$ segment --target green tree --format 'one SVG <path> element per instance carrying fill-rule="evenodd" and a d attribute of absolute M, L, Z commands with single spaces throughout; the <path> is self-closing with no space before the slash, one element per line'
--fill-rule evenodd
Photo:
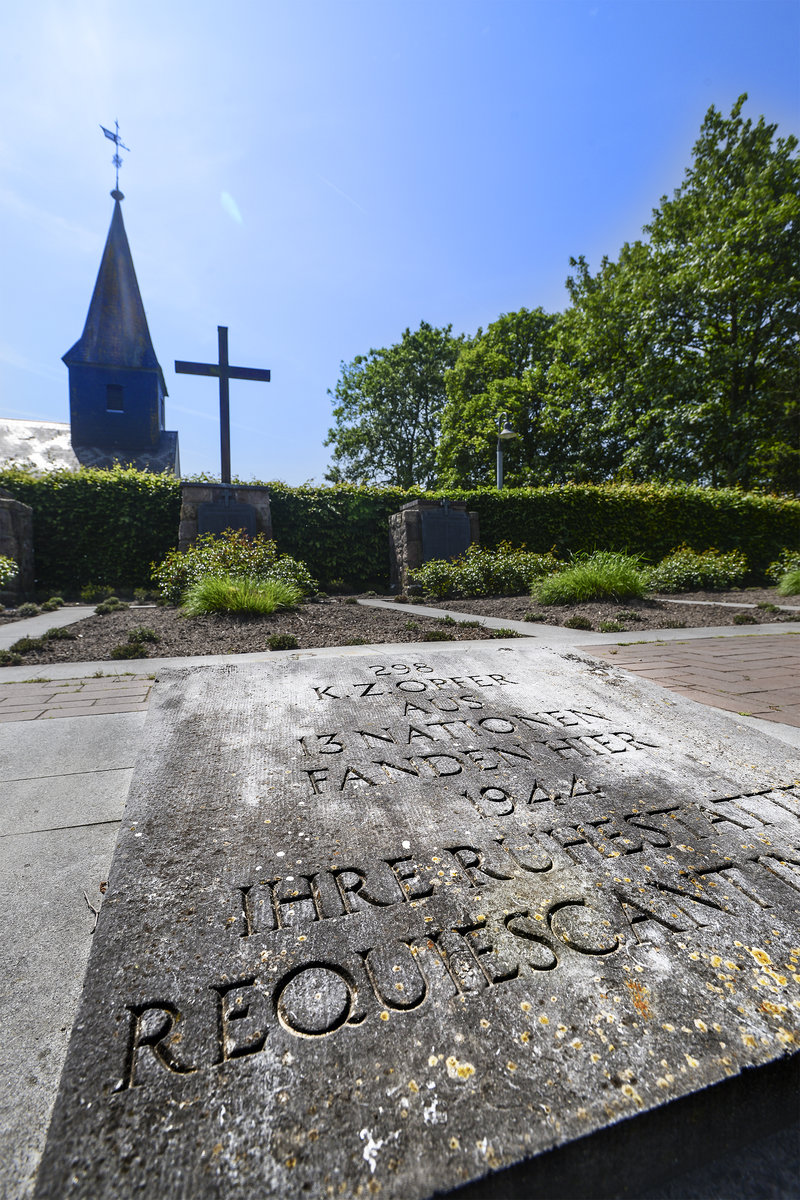
<path fill-rule="evenodd" d="M 503 315 L 463 346 L 453 369 L 446 376 L 447 404 L 442 415 L 442 434 L 438 450 L 439 472 L 442 485 L 470 487 L 492 485 L 495 478 L 495 455 L 499 420 L 504 412 L 519 437 L 504 446 L 504 473 L 507 486 L 553 481 L 555 470 L 552 433 L 546 430 L 542 414 L 546 399 L 547 373 L 553 354 L 553 333 L 557 318 L 540 309 L 523 310 Z"/>
<path fill-rule="evenodd" d="M 600 474 L 620 471 L 635 478 L 681 478 L 704 483 L 797 490 L 800 485 L 800 366 L 798 351 L 800 324 L 800 173 L 795 137 L 776 138 L 776 126 L 742 119 L 743 94 L 727 119 L 712 106 L 705 117 L 684 182 L 671 199 L 664 197 L 644 231 L 650 240 L 624 246 L 616 264 L 605 260 L 594 277 L 583 259 L 572 260 L 577 273 L 567 281 L 573 310 L 562 324 L 559 354 L 550 378 L 563 410 L 582 415 L 601 452 L 595 468 Z"/>
<path fill-rule="evenodd" d="M 444 373 L 455 364 L 464 338 L 451 336 L 451 325 L 439 330 L 423 321 L 417 331 L 405 330 L 400 343 L 356 357 L 351 363 L 342 363 L 340 377 L 334 392 L 333 425 L 324 444 L 333 446 L 332 462 L 325 478 L 331 482 L 378 483 L 389 486 L 433 488 L 437 480 L 436 451 L 441 413 L 445 403 Z"/>

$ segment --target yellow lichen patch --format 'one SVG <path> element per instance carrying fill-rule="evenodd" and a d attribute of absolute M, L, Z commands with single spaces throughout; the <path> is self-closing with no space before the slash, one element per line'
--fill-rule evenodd
<path fill-rule="evenodd" d="M 481 1028 L 485 1029 L 489 1029 L 489 1021 L 483 1017 L 480 1021 Z"/>
<path fill-rule="evenodd" d="M 764 966 L 771 964 L 771 958 L 763 949 L 755 948 L 748 948 L 749 952 L 757 962 Z"/>
<path fill-rule="evenodd" d="M 466 1080 L 475 1073 L 475 1067 L 470 1063 L 465 1061 L 461 1062 L 454 1056 L 452 1055 L 446 1059 L 446 1065 L 448 1076 L 452 1079 L 457 1079 Z"/>
<path fill-rule="evenodd" d="M 419 1092 L 419 1085 L 413 1079 L 408 1082 L 408 1087 L 411 1092 L 415 1094 Z"/>
<path fill-rule="evenodd" d="M 767 1001 L 763 1001 L 759 1006 L 761 1010 L 776 1016 L 787 1011 L 787 1006 L 782 1004 L 777 1004 Z"/>
<path fill-rule="evenodd" d="M 539 1018 L 539 1022 L 543 1025 L 549 1025 L 549 1018 L 545 1014 L 541 1014 Z"/>
<path fill-rule="evenodd" d="M 721 965 L 722 961 L 721 957 L 718 955 L 713 955 L 710 960 L 712 967 L 717 968 Z"/>
<path fill-rule="evenodd" d="M 523 1001 L 520 1006 L 523 1012 L 527 1013 L 531 1011 L 531 1004 L 527 1001 Z"/>
<path fill-rule="evenodd" d="M 782 1027 L 778 1031 L 776 1036 L 780 1042 L 784 1045 L 798 1044 L 798 1039 L 796 1035 Z"/>
<path fill-rule="evenodd" d="M 517 1070 L 517 1064 L 510 1060 L 506 1063 L 506 1067 L 508 1071 L 513 1072 Z"/>
<path fill-rule="evenodd" d="M 650 1019 L 652 1015 L 647 998 L 649 994 L 649 989 L 639 981 L 634 979 L 624 979 L 625 986 L 630 990 L 633 1005 L 638 1014 L 645 1020 Z"/>
<path fill-rule="evenodd" d="M 449 1141 L 449 1145 L 451 1150 L 456 1150 L 460 1149 L 460 1145 L 459 1141 L 457 1137 L 451 1137 Z"/>
<path fill-rule="evenodd" d="M 663 1029 L 669 1032 L 674 1032 L 675 1028 L 673 1024 L 669 1023 L 664 1023 L 662 1026 Z"/>
<path fill-rule="evenodd" d="M 428 1060 L 428 1067 L 436 1067 L 438 1060 L 436 1055 L 431 1055 Z"/>
<path fill-rule="evenodd" d="M 528 1043 L 530 1039 L 530 1032 L 525 1029 L 520 1036 L 519 1040 L 524 1044 Z"/>
<path fill-rule="evenodd" d="M 641 1105 L 643 1102 L 641 1097 L 632 1085 L 626 1083 L 621 1089 L 624 1095 L 631 1099 L 633 1099 L 636 1103 Z"/>
<path fill-rule="evenodd" d="M 589 1115 L 587 1111 L 584 1107 L 579 1107 L 577 1110 L 577 1115 L 580 1119 L 584 1120 L 588 1119 Z"/>
<path fill-rule="evenodd" d="M 750 1034 L 742 1033 L 741 1038 L 744 1044 L 749 1047 L 754 1048 L 756 1047 L 756 1040 L 754 1036 Z"/>
<path fill-rule="evenodd" d="M 694 1068 L 698 1067 L 700 1065 L 698 1060 L 686 1053 L 684 1056 L 689 1067 Z"/>
<path fill-rule="evenodd" d="M 656 1080 L 656 1084 L 659 1088 L 666 1089 L 669 1085 L 667 1081 L 664 1077 L 658 1077 Z"/>
<path fill-rule="evenodd" d="M 705 1023 L 701 1019 L 697 1018 L 694 1022 L 695 1027 L 702 1032 L 707 1032 L 707 1027 Z"/>
<path fill-rule="evenodd" d="M 380 1015 L 380 1019 L 384 1021 L 388 1021 L 390 1019 L 389 1016 L 389 1012 L 384 1010 L 385 1011 L 382 1011 Z"/>

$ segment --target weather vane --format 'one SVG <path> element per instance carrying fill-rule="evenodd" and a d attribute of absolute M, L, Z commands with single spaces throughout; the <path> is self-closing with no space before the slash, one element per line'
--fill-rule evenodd
<path fill-rule="evenodd" d="M 111 161 L 115 167 L 116 173 L 115 192 L 119 193 L 119 169 L 123 161 L 119 153 L 120 148 L 129 152 L 129 148 L 122 143 L 119 134 L 119 123 L 115 119 L 115 133 L 101 125 L 100 126 L 106 138 L 110 139 L 115 143 L 116 151 Z M 116 196 L 114 198 L 122 198 Z"/>

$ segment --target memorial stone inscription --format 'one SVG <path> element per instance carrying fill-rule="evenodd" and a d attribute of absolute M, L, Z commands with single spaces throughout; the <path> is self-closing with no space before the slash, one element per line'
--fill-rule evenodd
<path fill-rule="evenodd" d="M 189 669 L 160 678 L 148 720 L 147 752 L 137 766 L 39 1179 L 40 1197 L 395 1195 L 409 1200 L 459 1185 L 798 1049 L 800 1020 L 800 766 L 787 748 L 587 660 L 525 644 L 262 664 Z"/>

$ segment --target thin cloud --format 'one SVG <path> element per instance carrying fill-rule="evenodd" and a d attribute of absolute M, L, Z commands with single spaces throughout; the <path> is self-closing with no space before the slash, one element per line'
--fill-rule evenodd
<path fill-rule="evenodd" d="M 220 199 L 223 210 L 236 222 L 241 225 L 243 224 L 243 218 L 236 202 L 232 195 L 226 191 L 222 191 Z"/>
<path fill-rule="evenodd" d="M 361 205 L 345 192 L 331 181 L 325 177 L 319 176 L 322 181 L 334 191 L 345 199 L 361 212 L 365 216 L 369 215 L 365 209 Z"/>

